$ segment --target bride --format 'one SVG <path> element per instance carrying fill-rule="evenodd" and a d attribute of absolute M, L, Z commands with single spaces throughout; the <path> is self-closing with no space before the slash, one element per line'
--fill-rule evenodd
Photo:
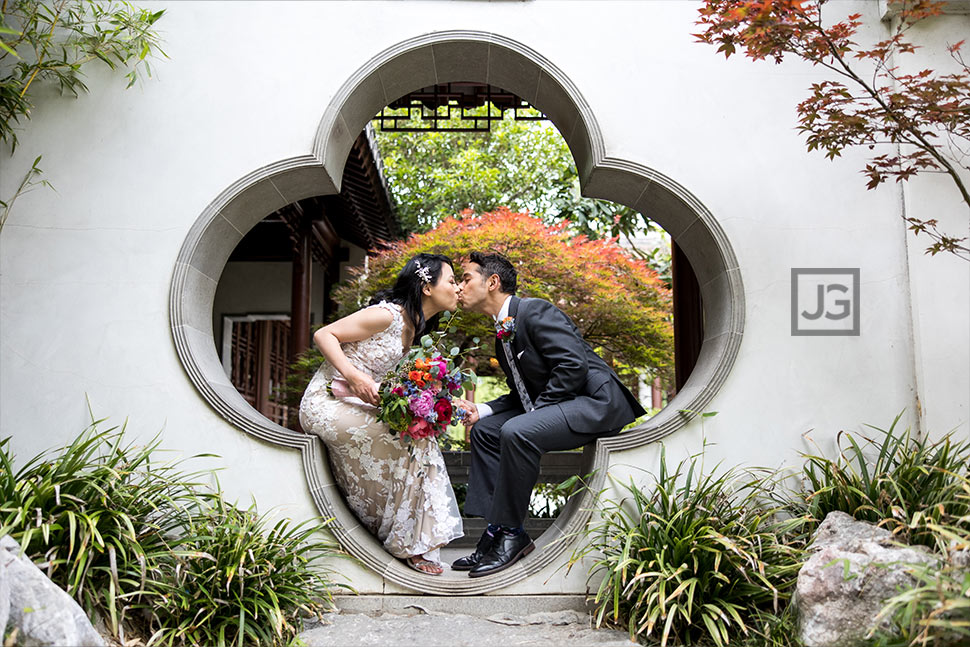
<path fill-rule="evenodd" d="M 411 440 L 411 451 L 399 437 L 390 435 L 387 425 L 376 420 L 380 380 L 421 336 L 436 328 L 440 312 L 456 308 L 458 289 L 450 259 L 441 255 L 419 254 L 406 263 L 392 288 L 379 292 L 365 308 L 317 330 L 313 341 L 326 359 L 311 380 L 300 404 L 300 423 L 306 432 L 318 435 L 327 447 L 333 475 L 350 508 L 393 556 L 404 559 L 411 568 L 430 575 L 442 574 L 438 549 L 462 535 L 462 521 L 439 446 L 434 438 Z M 337 399 L 327 391 L 334 377 L 343 377 L 354 397 Z"/>

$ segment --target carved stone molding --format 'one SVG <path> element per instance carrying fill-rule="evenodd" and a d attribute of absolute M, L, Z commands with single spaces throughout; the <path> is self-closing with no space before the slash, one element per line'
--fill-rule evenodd
<path fill-rule="evenodd" d="M 191 229 L 176 260 L 170 295 L 170 323 L 177 352 L 190 380 L 213 409 L 237 428 L 268 443 L 301 450 L 309 491 L 323 518 L 333 517 L 332 531 L 347 551 L 384 578 L 412 590 L 439 595 L 471 595 L 491 592 L 522 580 L 565 558 L 565 551 L 590 518 L 593 493 L 602 489 L 611 453 L 642 446 L 672 434 L 706 406 L 727 378 L 738 352 L 744 327 L 744 298 L 740 270 L 729 240 L 711 213 L 687 189 L 661 173 L 634 162 L 607 157 L 600 128 L 585 99 L 564 73 L 540 54 L 522 44 L 491 32 L 446 31 L 426 34 L 394 45 L 369 60 L 344 83 L 324 112 L 309 155 L 283 160 L 253 171 L 224 190 L 202 212 Z M 572 499 L 551 528 L 536 540 L 538 549 L 527 559 L 494 576 L 457 582 L 416 573 L 388 554 L 348 510 L 332 478 L 320 440 L 278 426 L 257 413 L 230 384 L 217 357 L 211 322 L 215 288 L 229 255 L 248 230 L 269 213 L 285 205 L 307 197 L 337 193 L 344 165 L 356 135 L 387 103 L 408 92 L 447 81 L 473 81 L 497 85 L 525 99 L 550 118 L 563 135 L 575 159 L 584 195 L 611 200 L 641 211 L 666 229 L 678 242 L 697 273 L 704 307 L 705 337 L 698 362 L 687 383 L 665 409 L 638 428 L 586 448 L 583 472 L 595 474 L 587 492 Z"/>

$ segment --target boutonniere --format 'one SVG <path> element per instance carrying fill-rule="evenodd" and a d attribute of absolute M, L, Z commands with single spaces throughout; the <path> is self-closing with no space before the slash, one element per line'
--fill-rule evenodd
<path fill-rule="evenodd" d="M 504 342 L 511 342 L 514 337 L 515 327 L 515 318 L 511 316 L 507 316 L 500 322 L 496 323 L 496 334 L 499 341 Z"/>

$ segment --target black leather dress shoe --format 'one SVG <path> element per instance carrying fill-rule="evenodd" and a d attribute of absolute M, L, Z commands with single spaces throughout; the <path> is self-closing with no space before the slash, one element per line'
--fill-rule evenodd
<path fill-rule="evenodd" d="M 453 570 L 464 571 L 474 568 L 491 548 L 495 538 L 485 530 L 478 542 L 474 552 L 453 562 L 451 567 Z"/>
<path fill-rule="evenodd" d="M 497 535 L 491 548 L 469 572 L 470 577 L 480 577 L 499 572 L 511 566 L 517 561 L 534 550 L 535 546 L 530 537 L 523 531 L 516 535 L 501 533 Z"/>

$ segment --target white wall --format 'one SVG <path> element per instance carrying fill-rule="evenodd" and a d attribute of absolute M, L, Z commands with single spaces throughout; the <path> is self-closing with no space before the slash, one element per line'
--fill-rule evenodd
<path fill-rule="evenodd" d="M 910 235 L 906 237 L 914 342 L 914 367 L 919 394 L 922 432 L 937 437 L 955 430 L 966 439 L 970 417 L 970 264 L 948 254 L 928 255 L 924 252 L 931 242 L 925 236 L 915 237 Z M 899 193 L 906 215 L 923 220 L 938 219 L 940 230 L 952 236 L 965 236 L 964 246 L 970 241 L 970 210 L 961 200 L 955 185 L 946 175 L 924 175 L 906 184 Z M 920 24 L 913 31 L 913 38 L 922 41 L 933 39 L 950 45 L 964 39 L 970 31 L 970 15 L 940 17 Z M 943 46 L 918 49 L 915 55 L 900 58 L 900 74 L 914 74 L 927 68 L 945 72 L 957 72 L 957 65 Z M 970 173 L 962 172 L 964 186 L 970 187 Z"/>
<path fill-rule="evenodd" d="M 221 483 L 232 496 L 298 517 L 315 515 L 298 454 L 262 443 L 229 426 L 197 395 L 178 361 L 169 330 L 168 295 L 175 258 L 192 223 L 215 196 L 248 172 L 279 159 L 309 153 L 316 127 L 333 94 L 361 64 L 392 43 L 436 29 L 492 30 L 533 47 L 567 74 L 590 103 L 604 134 L 608 154 L 653 167 L 685 186 L 717 216 L 737 253 L 745 285 L 746 331 L 736 366 L 710 408 L 719 415 L 693 423 L 669 439 L 673 459 L 699 448 L 702 436 L 713 442 L 712 459 L 772 466 L 796 460 L 807 430 L 823 445 L 840 429 L 885 424 L 906 407 L 905 421 L 914 422 L 918 394 L 926 429 L 968 431 L 968 269 L 954 260 L 925 257 L 899 221 L 901 199 L 895 185 L 866 192 L 861 174 L 865 154 L 849 151 L 835 163 L 809 152 L 795 130 L 795 106 L 820 71 L 798 64 L 751 63 L 739 56 L 726 61 L 711 48 L 694 42 L 696 3 L 675 2 L 536 2 L 287 3 L 159 2 L 142 4 L 168 8 L 160 27 L 169 59 L 155 64 L 156 77 L 126 92 L 123 78 L 92 67 L 86 80 L 92 92 L 76 99 L 40 96 L 14 156 L 4 154 L 0 196 L 9 196 L 37 154 L 56 191 L 37 190 L 21 198 L 0 237 L 0 435 L 10 435 L 20 458 L 67 442 L 86 425 L 85 393 L 98 416 L 130 417 L 129 430 L 145 438 L 163 428 L 163 446 L 187 454 L 217 452 Z M 862 323 L 859 337 L 792 337 L 788 328 L 791 267 L 861 267 Z M 908 212 L 938 214 L 966 227 L 966 214 L 943 183 L 929 181 L 905 187 Z M 575 570 L 568 580 L 537 577 L 513 587 L 515 592 L 583 591 L 583 576 Z M 615 471 L 656 465 L 657 449 L 652 447 L 617 454 Z M 928 32 L 967 33 L 967 17 L 949 17 Z M 383 591 L 379 577 L 362 572 L 351 575 L 359 591 Z M 875 0 L 835 5 L 847 14 L 855 5 L 873 22 L 878 10 Z"/>

